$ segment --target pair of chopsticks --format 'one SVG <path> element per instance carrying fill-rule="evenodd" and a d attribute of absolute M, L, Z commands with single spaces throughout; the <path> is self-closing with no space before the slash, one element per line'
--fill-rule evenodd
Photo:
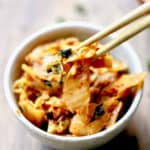
<path fill-rule="evenodd" d="M 99 56 L 109 51 L 118 46 L 124 42 L 131 38 L 145 29 L 149 27 L 150 27 L 150 2 L 147 2 L 122 18 L 122 19 L 116 22 L 104 29 L 104 30 L 97 33 L 87 39 L 79 44 L 77 47 L 73 48 L 73 51 L 76 52 L 77 52 L 77 50 L 92 43 L 103 39 L 107 36 L 116 31 L 122 28 L 131 23 L 132 23 L 138 19 L 142 18 L 143 16 L 143 19 L 142 19 L 134 24 L 134 25 L 129 26 L 127 30 L 124 31 L 117 37 L 106 44 L 99 50 L 97 51 L 96 55 Z"/>

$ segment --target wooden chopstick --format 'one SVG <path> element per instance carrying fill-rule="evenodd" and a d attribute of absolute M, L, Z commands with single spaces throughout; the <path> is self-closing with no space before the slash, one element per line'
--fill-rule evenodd
<path fill-rule="evenodd" d="M 74 48 L 73 49 L 74 53 L 75 52 L 79 49 L 92 43 L 102 39 L 109 35 L 110 34 L 116 31 L 117 30 L 118 30 L 126 25 L 127 25 L 131 23 L 137 19 L 138 19 L 144 15 L 149 14 L 150 12 L 150 2 L 148 2 L 144 4 L 133 11 L 125 16 L 120 20 L 107 27 L 107 28 L 102 31 L 97 33 L 89 38 L 82 42 L 77 46 Z"/>
<path fill-rule="evenodd" d="M 128 29 L 123 32 L 116 38 L 107 43 L 108 44 L 103 45 L 103 47 L 99 50 L 97 51 L 96 55 L 99 56 L 107 52 L 121 44 L 125 41 L 131 38 L 145 29 L 149 27 L 150 27 L 150 15 L 149 15 L 145 17 L 140 21 L 135 24 L 130 26 Z"/>

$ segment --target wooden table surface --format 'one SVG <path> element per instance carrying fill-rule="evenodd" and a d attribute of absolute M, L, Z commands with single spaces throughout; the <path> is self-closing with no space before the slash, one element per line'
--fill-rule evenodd
<path fill-rule="evenodd" d="M 23 126 L 18 122 L 10 110 L 5 98 L 3 88 L 3 74 L 7 61 L 9 57 L 14 51 L 14 49 L 21 41 L 32 33 L 40 29 L 40 28 L 54 24 L 62 17 L 68 21 L 81 21 L 88 22 L 99 25 L 107 25 L 116 20 L 120 18 L 127 13 L 139 5 L 139 3 L 135 0 L 112 0 L 114 1 L 106 0 L 41 0 L 0 0 L 0 82 L 1 80 L 0 89 L 0 150 L 51 150 L 53 149 L 42 144 L 34 138 L 30 136 L 30 134 L 24 130 Z M 102 150 L 121 150 L 125 149 L 132 150 L 150 150 L 150 119 L 149 115 L 150 105 L 150 92 L 149 87 L 150 81 L 150 77 L 148 77 L 145 83 L 145 90 L 143 98 L 141 103 L 137 111 L 127 127 L 119 136 L 104 146 L 97 149 Z M 131 40 L 129 42 L 138 53 L 143 64 L 144 69 L 146 60 L 150 57 L 149 47 L 150 39 L 150 30 L 147 30 Z M 85 7 L 87 11 L 76 11 L 75 7 L 78 3 Z"/>

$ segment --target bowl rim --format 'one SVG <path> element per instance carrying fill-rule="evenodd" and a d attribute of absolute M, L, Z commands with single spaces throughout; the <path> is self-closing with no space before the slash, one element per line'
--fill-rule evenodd
<path fill-rule="evenodd" d="M 43 28 L 25 39 L 14 51 L 12 55 L 9 57 L 8 62 L 5 69 L 3 82 L 5 95 L 8 103 L 11 109 L 15 115 L 16 117 L 26 128 L 31 130 L 38 135 L 44 137 L 48 139 L 53 139 L 61 141 L 65 141 L 74 142 L 83 141 L 93 139 L 101 138 L 106 135 L 114 132 L 116 129 L 121 127 L 125 122 L 129 120 L 136 110 L 141 100 L 142 95 L 143 93 L 143 89 L 138 92 L 135 97 L 130 107 L 127 112 L 123 115 L 121 119 L 116 122 L 113 126 L 100 132 L 91 135 L 75 137 L 57 135 L 48 133 L 35 126 L 29 121 L 24 117 L 22 113 L 20 114 L 17 113 L 18 107 L 16 103 L 12 93 L 11 94 L 10 78 L 11 68 L 12 68 L 17 56 L 22 52 L 24 47 L 35 40 L 40 36 L 50 32 L 54 30 L 68 28 L 68 27 L 81 28 L 86 28 L 92 30 L 100 30 L 104 27 L 99 27 L 95 25 L 79 22 L 65 22 L 67 23 L 62 23 L 48 27 Z M 133 58 L 136 63 L 139 72 L 143 72 L 140 60 L 136 53 L 128 43 L 123 43 L 122 46 L 130 51 L 130 54 Z M 108 37 L 113 38 L 117 35 L 115 34 L 111 35 L 113 36 Z"/>

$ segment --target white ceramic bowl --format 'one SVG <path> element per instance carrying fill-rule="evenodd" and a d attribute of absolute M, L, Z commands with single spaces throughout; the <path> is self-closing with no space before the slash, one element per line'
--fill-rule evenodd
<path fill-rule="evenodd" d="M 12 85 L 14 80 L 18 78 L 20 71 L 20 66 L 23 61 L 25 55 L 31 51 L 33 47 L 43 42 L 52 40 L 63 37 L 74 36 L 82 40 L 101 30 L 101 28 L 83 23 L 63 23 L 58 25 L 48 27 L 43 29 L 29 37 L 21 44 L 14 51 L 12 55 L 9 59 L 5 72 L 4 79 L 4 86 L 6 97 L 11 109 L 14 113 L 16 117 L 24 126 L 28 131 L 38 139 L 43 142 L 55 148 L 60 149 L 67 150 L 71 150 L 90 149 L 102 145 L 110 140 L 123 130 L 134 113 L 137 108 L 142 96 L 142 91 L 139 91 L 133 101 L 130 107 L 126 113 L 115 125 L 110 128 L 98 133 L 92 135 L 80 137 L 73 137 L 61 136 L 47 133 L 38 128 L 28 121 L 23 115 L 16 112 L 18 108 L 15 97 L 12 90 Z M 116 57 L 125 61 L 128 65 L 131 72 L 141 72 L 142 70 L 139 59 L 133 49 L 129 45 L 125 43 L 116 49 L 111 52 Z M 106 42 L 114 37 L 109 37 L 103 42 Z"/>

